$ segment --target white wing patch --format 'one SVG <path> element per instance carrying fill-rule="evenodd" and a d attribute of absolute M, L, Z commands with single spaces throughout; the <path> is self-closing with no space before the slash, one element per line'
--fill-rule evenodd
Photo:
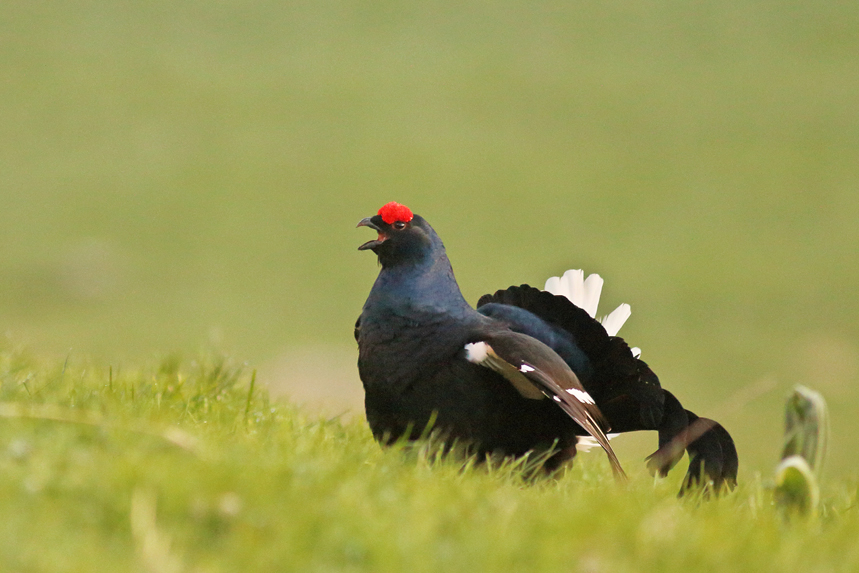
<path fill-rule="evenodd" d="M 595 404 L 595 402 L 591 396 L 585 391 L 580 390 L 573 388 L 569 388 L 571 389 L 566 389 L 566 392 L 574 396 L 578 400 L 583 403 L 591 404 Z"/>
<path fill-rule="evenodd" d="M 505 350 L 505 354 L 512 354 L 513 363 L 499 355 L 489 342 L 481 341 L 465 344 L 463 349 L 467 361 L 491 369 L 505 378 L 523 398 L 536 400 L 550 398 L 568 415 L 596 440 L 606 452 L 617 479 L 625 478 L 625 474 L 601 427 L 606 423 L 590 395 L 583 390 L 574 372 L 556 355 L 557 360 L 550 355 L 540 357 L 546 361 L 545 372 L 543 367 L 538 368 L 516 357 L 516 344 L 532 344 L 525 335 L 512 332 L 505 335 L 513 340 L 498 338 L 498 346 Z M 576 400 L 564 397 L 564 390 Z M 526 337 L 525 341 L 517 341 L 516 337 Z M 578 388 L 563 388 L 568 385 L 580 386 Z"/>

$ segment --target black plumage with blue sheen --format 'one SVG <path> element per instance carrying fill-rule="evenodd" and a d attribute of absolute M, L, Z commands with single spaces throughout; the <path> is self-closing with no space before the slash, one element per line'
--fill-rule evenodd
<path fill-rule="evenodd" d="M 545 466 L 550 470 L 574 456 L 577 436 L 591 434 L 605 447 L 616 473 L 623 475 L 603 432 L 658 430 L 660 449 L 648 460 L 652 470 L 663 475 L 688 451 L 691 463 L 683 489 L 702 483 L 733 486 L 737 475 L 737 454 L 730 436 L 720 425 L 686 411 L 673 395 L 661 388 L 657 377 L 644 362 L 634 357 L 622 338 L 609 336 L 600 323 L 565 298 L 524 285 L 509 288 L 481 298 L 475 311 L 462 296 L 440 238 L 425 219 L 392 202 L 358 224 L 377 230 L 379 237 L 359 247 L 375 251 L 382 267 L 354 329 L 359 348 L 359 371 L 364 386 L 367 418 L 374 436 L 383 443 L 420 436 L 432 420 L 434 430 L 447 439 L 470 445 L 477 454 L 521 455 L 554 449 Z M 489 367 L 491 361 L 476 362 L 465 345 L 484 343 L 505 368 Z M 520 388 L 530 383 L 547 399 L 527 398 Z"/>

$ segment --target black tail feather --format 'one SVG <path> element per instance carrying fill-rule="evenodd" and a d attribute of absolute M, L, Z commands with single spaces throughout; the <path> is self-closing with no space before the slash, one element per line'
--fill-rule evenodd
<path fill-rule="evenodd" d="M 711 488 L 718 492 L 725 488 L 732 489 L 736 484 L 738 468 L 738 455 L 732 438 L 725 428 L 711 419 L 699 417 L 689 410 L 685 410 L 677 399 L 670 392 L 665 391 L 665 408 L 663 420 L 659 428 L 659 449 L 647 459 L 648 466 L 653 473 L 664 477 L 681 459 L 685 449 L 689 456 L 689 466 L 681 490 L 681 495 L 690 490 L 704 488 Z"/>
<path fill-rule="evenodd" d="M 738 461 L 738 456 L 733 440 L 727 430 L 715 421 L 705 418 L 700 418 L 691 412 L 687 411 L 690 421 L 690 429 L 697 425 L 704 429 L 700 436 L 690 442 L 686 447 L 690 460 L 689 467 L 681 490 L 681 494 L 689 490 L 712 487 L 717 493 L 723 489 L 732 489 L 737 485 Z"/>
<path fill-rule="evenodd" d="M 665 477 L 668 473 L 682 458 L 688 442 L 686 431 L 690 424 L 687 412 L 673 394 L 667 390 L 663 390 L 664 400 L 662 423 L 657 427 L 659 448 L 656 452 L 647 458 L 647 465 L 652 474 Z"/>

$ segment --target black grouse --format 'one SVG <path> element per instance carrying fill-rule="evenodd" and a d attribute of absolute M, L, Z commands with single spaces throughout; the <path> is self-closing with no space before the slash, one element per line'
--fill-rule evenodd
<path fill-rule="evenodd" d="M 429 425 L 445 440 L 469 445 L 477 455 L 522 456 L 531 452 L 547 454 L 545 468 L 550 471 L 575 455 L 577 444 L 588 434 L 605 450 L 616 476 L 624 475 L 606 435 L 609 430 L 618 433 L 640 430 L 658 430 L 660 448 L 647 459 L 650 470 L 664 476 L 682 457 L 684 449 L 689 453 L 690 463 L 683 490 L 697 484 L 734 487 L 739 462 L 732 438 L 720 424 L 686 411 L 671 393 L 662 389 L 655 374 L 620 337 L 610 336 L 603 325 L 566 297 L 521 284 L 481 297 L 475 310 L 463 299 L 441 240 L 429 224 L 405 206 L 392 202 L 358 224 L 377 231 L 379 236 L 358 248 L 375 252 L 382 267 L 355 327 L 367 418 L 375 438 L 383 444 L 421 437 Z"/>

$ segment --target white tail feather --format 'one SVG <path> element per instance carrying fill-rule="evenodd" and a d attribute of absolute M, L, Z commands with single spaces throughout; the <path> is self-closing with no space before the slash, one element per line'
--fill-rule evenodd
<path fill-rule="evenodd" d="M 544 289 L 552 294 L 564 296 L 574 304 L 588 312 L 591 317 L 595 318 L 604 281 L 598 274 L 591 274 L 585 279 L 583 270 L 578 269 L 567 270 L 561 277 L 550 277 L 546 282 Z"/>
<path fill-rule="evenodd" d="M 592 318 L 596 317 L 604 280 L 597 274 L 592 274 L 585 278 L 583 269 L 572 269 L 567 271 L 560 277 L 551 277 L 546 281 L 544 290 L 553 294 L 564 296 L 574 304 L 587 312 Z M 610 336 L 616 336 L 620 329 L 631 315 L 631 308 L 627 303 L 623 303 L 608 315 L 599 319 Z M 637 358 L 641 356 L 641 350 L 637 348 L 632 348 L 633 355 Z"/>
<path fill-rule="evenodd" d="M 576 450 L 582 452 L 588 452 L 592 449 L 596 447 L 600 447 L 600 445 L 594 437 L 590 436 L 577 436 Z M 605 436 L 610 440 L 611 440 L 621 434 L 614 433 L 610 433 Z"/>
<path fill-rule="evenodd" d="M 596 317 L 598 307 L 602 289 L 604 282 L 602 278 L 596 274 L 590 274 L 584 282 L 584 295 L 582 308 L 587 311 L 592 318 Z"/>
<path fill-rule="evenodd" d="M 562 276 L 560 281 L 561 285 L 561 294 L 565 296 L 577 306 L 582 307 L 584 296 L 584 274 L 582 270 L 567 270 Z"/>
<path fill-rule="evenodd" d="M 631 314 L 631 307 L 624 302 L 608 315 L 600 319 L 609 336 L 615 336 Z"/>
<path fill-rule="evenodd" d="M 544 288 L 544 290 L 553 294 L 560 295 L 562 291 L 561 290 L 561 281 L 560 277 L 554 276 L 547 279 Z"/>

